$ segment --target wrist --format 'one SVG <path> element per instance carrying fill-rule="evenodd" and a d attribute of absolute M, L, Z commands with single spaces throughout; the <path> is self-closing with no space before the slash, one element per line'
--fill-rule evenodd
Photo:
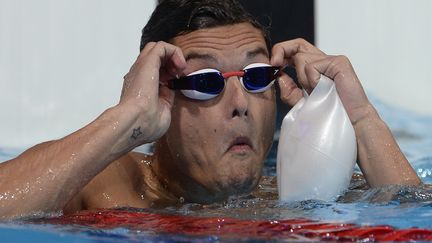
<path fill-rule="evenodd" d="M 374 107 L 373 108 L 372 104 L 369 103 L 365 105 L 357 108 L 352 111 L 349 117 L 350 117 L 351 122 L 354 127 L 358 126 L 362 124 L 366 121 L 379 120 L 381 120 L 378 113 Z"/>
<path fill-rule="evenodd" d="M 115 135 L 116 139 L 114 142 L 112 149 L 112 153 L 119 153 L 123 154 L 130 151 L 136 147 L 148 142 L 145 138 L 143 133 L 146 129 L 140 122 L 141 119 L 140 108 L 132 103 L 120 103 L 108 109 L 103 115 L 106 119 L 111 121 L 111 126 L 108 127 L 111 131 Z M 136 132 L 134 136 L 134 128 Z M 131 138 L 135 137 L 136 139 Z"/>
<path fill-rule="evenodd" d="M 357 140 L 369 139 L 371 133 L 378 133 L 388 129 L 386 124 L 381 118 L 376 110 L 372 105 L 373 104 L 368 104 L 368 105 L 358 109 L 360 110 L 353 116 L 352 123 L 354 129 L 356 134 Z"/>
<path fill-rule="evenodd" d="M 118 123 L 123 133 L 120 140 L 124 146 L 126 146 L 129 150 L 146 143 L 150 143 L 155 141 L 162 136 L 166 129 L 165 130 L 161 128 L 161 123 L 159 112 L 154 106 L 143 107 L 142 105 L 133 101 L 129 101 L 125 102 L 121 102 L 112 108 L 113 112 L 117 118 Z"/>

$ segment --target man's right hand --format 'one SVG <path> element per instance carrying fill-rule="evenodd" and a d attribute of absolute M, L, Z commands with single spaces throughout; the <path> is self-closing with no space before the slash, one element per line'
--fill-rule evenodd
<path fill-rule="evenodd" d="M 165 133 L 169 126 L 171 118 L 171 108 L 173 101 L 174 93 L 163 85 L 168 79 L 181 74 L 186 65 L 182 52 L 179 48 L 164 42 L 147 44 L 126 76 L 120 101 L 118 105 L 105 111 L 91 123 L 77 131 L 61 139 L 37 145 L 22 154 L 16 158 L 0 164 L 0 194 L 5 196 L 0 202 L 0 219 L 21 217 L 30 215 L 36 212 L 55 212 L 61 209 L 97 175 L 113 162 L 138 145 L 156 140 Z"/>
<path fill-rule="evenodd" d="M 171 118 L 171 110 L 174 98 L 174 92 L 166 86 L 166 81 L 177 76 L 181 76 L 183 71 L 186 66 L 186 62 L 181 49 L 171 44 L 161 41 L 159 42 L 150 42 L 146 45 L 129 71 L 125 76 L 121 98 L 118 107 L 121 107 L 122 113 L 125 112 L 136 115 L 137 119 L 126 135 L 128 136 L 128 143 L 131 147 L 135 147 L 145 143 L 153 142 L 162 136 L 167 130 L 170 124 Z"/>

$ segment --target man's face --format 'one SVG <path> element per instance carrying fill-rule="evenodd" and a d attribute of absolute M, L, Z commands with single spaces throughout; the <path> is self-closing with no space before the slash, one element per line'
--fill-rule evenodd
<path fill-rule="evenodd" d="M 229 77 L 226 81 L 225 90 L 215 98 L 204 101 L 194 100 L 186 97 L 179 92 L 176 93 L 170 128 L 162 140 L 163 151 L 170 153 L 172 160 L 168 166 L 175 168 L 177 176 L 182 177 L 185 183 L 192 185 L 198 185 L 212 194 L 216 198 L 222 198 L 232 194 L 248 192 L 255 187 L 260 177 L 263 163 L 271 144 L 274 131 L 275 109 L 275 92 L 274 87 L 262 93 L 249 93 L 242 86 L 238 77 Z M 199 30 L 174 38 L 173 44 L 181 48 L 187 61 L 186 74 L 202 69 L 211 68 L 224 72 L 238 71 L 252 63 L 269 63 L 269 55 L 262 33 L 250 24 L 243 23 L 234 25 Z M 196 194 L 187 196 L 191 200 L 205 201 Z"/>

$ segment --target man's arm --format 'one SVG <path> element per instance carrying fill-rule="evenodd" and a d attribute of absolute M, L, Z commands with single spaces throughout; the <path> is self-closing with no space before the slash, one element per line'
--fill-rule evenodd
<path fill-rule="evenodd" d="M 407 185 L 416 185 L 421 182 L 409 163 L 401 151 L 387 126 L 382 120 L 367 98 L 359 80 L 354 71 L 348 59 L 343 56 L 329 56 L 324 53 L 306 41 L 301 39 L 289 41 L 283 42 L 273 46 L 271 64 L 280 67 L 290 65 L 296 68 L 298 79 L 301 85 L 309 92 L 316 86 L 317 82 L 322 74 L 334 80 L 337 91 L 351 121 L 354 128 L 357 140 L 359 165 L 369 185 L 375 187 L 392 184 Z M 302 92 L 288 75 L 283 74 L 278 81 L 281 91 L 281 99 L 292 106 L 302 97 Z"/>
<path fill-rule="evenodd" d="M 385 123 L 379 116 L 376 110 L 370 104 L 361 108 L 352 124 L 356 133 L 358 148 L 358 157 L 359 165 L 369 185 L 374 186 L 379 186 L 396 184 L 401 185 L 419 185 L 421 181 L 408 161 L 401 151 L 390 130 Z"/>
<path fill-rule="evenodd" d="M 16 158 L 0 164 L 0 218 L 10 218 L 30 215 L 38 212 L 45 213 L 62 210 L 69 200 L 77 193 L 95 176 L 112 162 L 139 145 L 154 141 L 164 134 L 169 126 L 171 118 L 171 109 L 174 93 L 165 86 L 160 84 L 170 77 L 180 74 L 185 66 L 185 60 L 180 49 L 172 45 L 162 42 L 147 44 L 126 76 L 119 105 L 107 110 L 93 122 L 76 132 L 59 140 L 43 143 L 28 150 Z"/>

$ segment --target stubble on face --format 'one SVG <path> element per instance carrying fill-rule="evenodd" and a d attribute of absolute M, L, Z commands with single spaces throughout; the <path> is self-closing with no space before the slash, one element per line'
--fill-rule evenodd
<path fill-rule="evenodd" d="M 244 193 L 252 190 L 260 178 L 263 162 L 269 150 L 273 138 L 275 114 L 275 96 L 274 87 L 263 93 L 255 94 L 249 93 L 243 89 L 237 77 L 227 79 L 224 91 L 217 97 L 207 101 L 199 101 L 188 98 L 177 92 L 172 112 L 172 119 L 170 127 L 161 144 L 159 153 L 164 153 L 164 161 L 160 161 L 159 166 L 166 176 L 179 188 L 185 185 L 197 187 L 202 187 L 201 194 L 218 194 L 224 196 L 239 193 Z M 237 71 L 252 63 L 269 63 L 269 58 L 262 32 L 249 24 L 244 23 L 195 31 L 175 38 L 173 44 L 180 47 L 187 60 L 186 74 L 204 68 L 213 68 L 223 72 Z"/>

